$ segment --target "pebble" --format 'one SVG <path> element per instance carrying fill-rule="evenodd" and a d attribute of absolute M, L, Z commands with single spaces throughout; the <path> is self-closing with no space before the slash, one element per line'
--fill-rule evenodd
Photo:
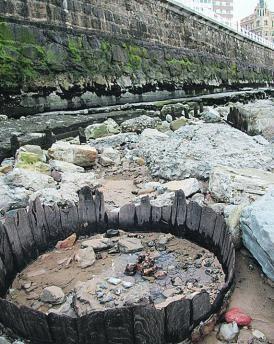
<path fill-rule="evenodd" d="M 253 332 L 252 333 L 253 337 L 261 341 L 266 341 L 266 336 L 260 331 L 255 329 L 251 331 Z"/>
<path fill-rule="evenodd" d="M 123 280 L 113 277 L 112 277 L 108 279 L 108 282 L 113 285 L 117 285 L 121 283 L 122 281 Z"/>
<path fill-rule="evenodd" d="M 119 236 L 119 230 L 115 229 L 110 229 L 105 233 L 105 237 L 107 238 L 111 238 L 117 236 Z"/>
<path fill-rule="evenodd" d="M 133 285 L 133 283 L 125 281 L 123 281 L 122 284 L 124 288 L 128 289 L 132 287 Z"/>
<path fill-rule="evenodd" d="M 59 304 L 63 303 L 65 299 L 65 295 L 63 291 L 60 287 L 54 286 L 50 286 L 43 289 L 42 294 L 40 298 L 42 302 L 44 302 L 52 304 Z"/>
<path fill-rule="evenodd" d="M 236 322 L 235 322 L 228 324 L 224 323 L 221 325 L 219 333 L 219 337 L 221 340 L 230 341 L 231 341 L 236 337 L 239 332 L 239 330 L 238 326 Z"/>

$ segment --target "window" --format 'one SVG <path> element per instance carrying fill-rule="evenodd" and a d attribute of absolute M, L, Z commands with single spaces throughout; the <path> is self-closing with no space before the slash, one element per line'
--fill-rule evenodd
<path fill-rule="evenodd" d="M 268 21 L 266 19 L 264 22 L 265 27 L 266 26 L 268 25 Z"/>

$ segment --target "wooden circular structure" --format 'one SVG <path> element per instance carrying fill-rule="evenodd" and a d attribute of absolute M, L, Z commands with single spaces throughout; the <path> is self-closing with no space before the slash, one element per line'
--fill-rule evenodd
<path fill-rule="evenodd" d="M 18 334 L 34 343 L 87 344 L 154 344 L 177 343 L 189 337 L 194 328 L 200 323 L 219 310 L 227 293 L 233 284 L 235 261 L 235 252 L 230 235 L 225 225 L 223 217 L 207 207 L 202 207 L 194 202 L 187 203 L 184 193 L 180 191 L 176 192 L 173 205 L 160 207 L 152 206 L 147 196 L 143 198 L 140 205 L 128 204 L 122 207 L 116 212 L 106 212 L 103 194 L 97 191 L 93 194 L 90 188 L 85 187 L 79 193 L 79 204 L 69 203 L 66 207 L 43 205 L 38 198 L 26 209 L 21 209 L 9 212 L 0 224 L 0 295 L 0 322 Z M 210 302 L 208 293 L 204 291 L 168 304 L 165 308 L 159 309 L 155 306 L 148 304 L 97 311 L 78 318 L 73 318 L 52 313 L 48 315 L 24 306 L 20 306 L 3 299 L 14 277 L 28 264 L 44 252 L 54 247 L 57 241 L 64 239 L 73 233 L 90 236 L 97 233 L 102 233 L 110 228 L 117 228 L 130 231 L 163 232 L 172 234 L 180 238 L 186 238 L 214 252 L 221 264 L 226 275 L 226 281 L 212 305 Z"/>

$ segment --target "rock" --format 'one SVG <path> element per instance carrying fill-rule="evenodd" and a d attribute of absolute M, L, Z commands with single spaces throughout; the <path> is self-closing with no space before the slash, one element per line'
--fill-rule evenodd
<path fill-rule="evenodd" d="M 167 114 L 166 117 L 166 121 L 169 123 L 171 123 L 173 120 L 172 116 L 169 114 Z"/>
<path fill-rule="evenodd" d="M 247 326 L 251 323 L 252 319 L 249 315 L 245 314 L 243 311 L 236 307 L 231 309 L 225 313 L 225 319 L 227 323 L 229 323 L 236 322 L 238 326 Z"/>
<path fill-rule="evenodd" d="M 88 248 L 84 248 L 77 251 L 76 256 L 75 258 L 78 263 L 78 266 L 82 267 L 80 268 L 85 268 L 91 266 L 95 263 L 96 259 L 96 256 L 93 248 L 91 247 L 86 247 Z"/>
<path fill-rule="evenodd" d="M 194 194 L 191 198 L 191 201 L 198 203 L 200 206 L 204 206 L 205 204 L 205 195 L 201 193 L 196 193 L 198 194 Z"/>
<path fill-rule="evenodd" d="M 60 141 L 52 145 L 52 146 L 48 151 L 49 157 L 52 159 L 59 160 L 75 164 L 76 165 L 84 167 L 89 167 L 95 164 L 97 156 L 97 150 L 94 148 L 87 145 L 82 145 L 72 144 L 65 142 Z"/>
<path fill-rule="evenodd" d="M 73 302 L 73 294 L 70 294 L 66 299 L 65 303 L 61 305 L 58 309 L 54 308 L 51 309 L 47 312 L 50 313 L 54 313 L 60 315 L 64 315 L 69 317 L 76 318 L 77 315 L 76 314 L 72 306 Z"/>
<path fill-rule="evenodd" d="M 94 251 L 99 251 L 106 250 L 113 247 L 114 245 L 114 244 L 110 239 L 104 238 L 96 238 L 92 239 L 86 240 L 81 243 L 81 247 L 84 248 L 90 247 L 94 249 Z"/>
<path fill-rule="evenodd" d="M 110 278 L 106 281 L 109 281 L 107 282 L 113 285 L 117 285 L 121 283 L 122 281 L 123 280 L 113 277 Z"/>
<path fill-rule="evenodd" d="M 108 229 L 105 234 L 105 237 L 108 238 L 116 237 L 120 235 L 120 234 L 119 230 L 115 229 Z"/>
<path fill-rule="evenodd" d="M 247 204 L 248 203 L 243 203 L 239 205 L 229 205 L 224 208 L 224 214 L 227 226 L 228 229 L 231 234 L 232 240 L 234 245 L 236 249 L 239 249 L 242 245 L 242 233 L 240 227 L 240 219 L 242 211 Z"/>
<path fill-rule="evenodd" d="M 29 198 L 29 191 L 22 187 L 13 187 L 6 184 L 4 179 L 5 178 L 0 176 L 0 188 L 1 192 L 0 203 L 0 210 L 7 211 L 11 209 L 15 209 L 25 207 L 27 206 Z"/>
<path fill-rule="evenodd" d="M 156 139 L 160 140 L 160 141 L 164 139 L 164 140 L 168 138 L 168 135 L 159 131 L 156 129 L 144 129 L 144 130 L 141 134 L 141 138 L 144 139 Z"/>
<path fill-rule="evenodd" d="M 83 316 L 90 313 L 92 310 L 96 310 L 100 309 L 100 305 L 94 296 L 96 293 L 96 289 L 98 281 L 95 277 L 94 279 L 91 279 L 86 282 L 78 282 L 76 286 L 75 287 L 75 296 L 73 299 L 73 308 L 75 311 L 78 317 Z"/>
<path fill-rule="evenodd" d="M 183 180 L 171 181 L 167 183 L 163 184 L 163 187 L 170 191 L 174 192 L 178 190 L 183 190 L 185 194 L 186 197 L 188 197 L 200 191 L 200 185 L 199 181 L 195 178 L 190 178 Z"/>
<path fill-rule="evenodd" d="M 193 177 L 200 179 L 206 179 L 214 167 L 221 165 L 236 168 L 255 168 L 265 170 L 271 170 L 273 167 L 273 156 L 268 146 L 263 146 L 259 144 L 251 137 L 240 131 L 222 123 L 208 124 L 187 125 L 170 134 L 160 145 L 157 139 L 146 140 L 141 138 L 137 147 L 139 154 L 145 158 L 148 167 L 152 176 L 168 180 L 175 180 Z"/>
<path fill-rule="evenodd" d="M 24 169 L 14 168 L 11 172 L 4 176 L 4 180 L 7 185 L 14 188 L 15 187 L 22 187 L 28 190 L 33 191 L 37 191 L 46 188 L 54 188 L 56 184 L 52 177 L 46 175 L 42 173 L 31 171 L 26 170 Z"/>
<path fill-rule="evenodd" d="M 62 241 L 58 241 L 55 247 L 58 249 L 64 249 L 71 248 L 75 243 L 77 239 L 77 237 L 75 233 L 73 234 L 64 240 Z"/>
<path fill-rule="evenodd" d="M 253 336 L 250 330 L 246 329 L 241 329 L 241 330 L 238 337 L 237 342 L 237 344 L 250 344 L 248 343 L 256 344 L 254 343 L 253 342 Z"/>
<path fill-rule="evenodd" d="M 11 343 L 6 337 L 2 336 L 0 336 L 0 344 L 11 344 Z M 1 114 L 0 116 L 0 123 L 1 121 Z"/>
<path fill-rule="evenodd" d="M 184 126 L 187 124 L 188 124 L 188 120 L 183 116 L 181 117 L 180 118 L 175 120 L 170 123 L 170 129 L 173 131 L 175 131 Z"/>
<path fill-rule="evenodd" d="M 49 164 L 51 168 L 59 172 L 65 173 L 63 172 L 77 173 L 81 173 L 85 172 L 85 169 L 83 167 L 75 165 L 75 164 L 64 161 L 56 160 L 50 160 Z"/>
<path fill-rule="evenodd" d="M 161 207 L 165 206 L 169 206 L 173 204 L 175 196 L 175 193 L 173 192 L 165 192 L 162 194 L 158 195 L 156 199 L 152 199 L 150 202 L 152 206 Z"/>
<path fill-rule="evenodd" d="M 219 113 L 216 109 L 211 109 L 207 111 L 205 111 L 202 113 L 201 114 L 201 119 L 202 119 L 207 123 L 214 123 L 222 121 Z"/>
<path fill-rule="evenodd" d="M 267 339 L 265 335 L 261 331 L 254 329 L 253 328 L 252 333 L 253 337 L 257 339 L 261 342 L 266 342 Z"/>
<path fill-rule="evenodd" d="M 161 234 L 158 238 L 157 242 L 161 245 L 166 245 L 169 241 L 173 239 L 174 237 L 173 235 L 169 233 L 170 234 Z"/>
<path fill-rule="evenodd" d="M 62 289 L 56 286 L 51 286 L 43 289 L 42 294 L 40 298 L 42 302 L 53 304 L 61 304 L 63 303 L 65 299 L 65 295 Z"/>
<path fill-rule="evenodd" d="M 141 116 L 124 121 L 121 125 L 122 131 L 125 132 L 132 132 L 141 133 L 144 129 L 148 128 L 152 128 L 152 129 L 156 128 L 160 123 L 161 125 L 161 121 L 159 117 L 150 117 L 145 115 L 141 115 Z"/>
<path fill-rule="evenodd" d="M 104 148 L 99 160 L 101 165 L 104 166 L 115 165 L 119 165 L 121 161 L 120 152 L 116 149 L 111 148 L 113 147 L 108 147 Z"/>
<path fill-rule="evenodd" d="M 257 135 L 261 134 L 265 138 L 271 142 L 274 142 L 274 120 L 273 116 L 274 106 L 272 100 L 259 100 L 254 103 L 250 103 L 246 105 L 237 105 L 229 114 L 227 120 L 237 128 L 246 132 L 251 135 Z"/>
<path fill-rule="evenodd" d="M 102 123 L 98 124 L 93 124 L 89 126 L 85 129 L 85 135 L 87 140 L 94 139 L 96 139 L 111 135 L 120 133 L 120 131 L 121 131 L 119 126 L 113 119 L 109 118 L 109 119 Z"/>
<path fill-rule="evenodd" d="M 133 283 L 125 281 L 124 282 L 123 280 L 122 285 L 125 289 L 128 289 L 132 287 L 133 285 Z"/>
<path fill-rule="evenodd" d="M 168 115 L 170 115 L 173 117 L 178 117 L 182 115 L 186 106 L 187 105 L 185 105 L 181 103 L 175 103 L 177 104 L 172 104 L 164 105 L 161 110 L 161 116 L 164 117 Z"/>
<path fill-rule="evenodd" d="M 120 133 L 120 134 L 108 136 L 109 137 L 100 138 L 95 140 L 91 140 L 90 143 L 93 146 L 99 149 L 101 149 L 105 147 L 113 147 L 113 148 L 122 146 L 128 144 L 134 144 L 138 142 L 139 140 L 139 136 L 135 133 Z"/>
<path fill-rule="evenodd" d="M 156 129 L 161 132 L 164 133 L 171 132 L 170 127 L 170 123 L 166 121 L 162 121 L 161 124 L 157 125 Z"/>
<path fill-rule="evenodd" d="M 228 324 L 222 323 L 220 329 L 218 336 L 219 336 L 219 339 L 227 341 L 231 341 L 236 338 L 237 334 L 238 336 L 239 330 L 238 326 L 235 322 Z"/>
<path fill-rule="evenodd" d="M 3 121 L 4 121 L 8 120 L 8 116 L 4 115 L 0 115 L 0 122 Z M 1 338 L 2 338 L 2 337 L 1 336 Z"/>
<path fill-rule="evenodd" d="M 274 242 L 274 191 L 273 189 L 269 191 L 262 197 L 244 209 L 241 216 L 240 224 L 243 235 L 243 244 L 252 254 L 261 266 L 265 274 L 274 282 L 274 252 L 273 248 Z"/>
<path fill-rule="evenodd" d="M 50 166 L 44 162 L 46 162 L 46 156 L 44 152 L 41 148 L 40 146 L 30 145 L 26 145 L 19 148 L 16 153 L 15 167 L 28 170 L 35 171 L 47 174 L 50 174 Z"/>
<path fill-rule="evenodd" d="M 120 241 L 118 243 L 121 254 L 122 253 L 132 253 L 136 252 L 141 251 L 143 250 L 143 246 L 140 239 L 136 238 L 132 238 L 124 237 L 118 240 Z"/>
<path fill-rule="evenodd" d="M 213 198 L 218 201 L 221 202 L 233 204 L 239 204 L 243 202 L 248 202 L 253 201 L 260 196 L 264 195 L 270 187 L 274 187 L 274 174 L 269 172 L 263 171 L 256 169 L 235 169 L 223 166 L 217 166 L 211 172 L 209 180 L 209 190 Z"/>

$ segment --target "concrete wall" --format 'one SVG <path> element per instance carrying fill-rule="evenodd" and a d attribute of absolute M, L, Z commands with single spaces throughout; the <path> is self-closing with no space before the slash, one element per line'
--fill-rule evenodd
<path fill-rule="evenodd" d="M 91 99 L 94 95 L 120 97 L 127 93 L 140 95 L 147 92 L 198 89 L 210 87 L 249 85 L 260 85 L 273 82 L 274 51 L 262 46 L 172 4 L 163 0 L 46 0 L 6 0 L 0 2 L 1 21 L 0 26 L 0 62 L 2 66 L 0 70 L 0 93 L 6 97 L 11 93 L 18 94 L 22 89 L 26 92 L 34 91 L 38 96 L 47 97 L 53 91 L 67 99 L 72 99 L 71 107 L 80 107 L 72 101 L 74 96 L 88 92 L 85 97 Z M 41 109 L 46 109 L 43 104 L 50 102 L 50 109 L 62 107 L 59 101 L 54 105 L 54 93 L 51 101 L 40 99 Z"/>

